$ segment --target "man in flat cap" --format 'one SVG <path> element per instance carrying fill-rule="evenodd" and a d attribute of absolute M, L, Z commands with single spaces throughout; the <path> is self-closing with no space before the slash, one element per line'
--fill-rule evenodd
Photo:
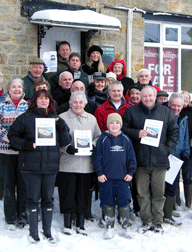
<path fill-rule="evenodd" d="M 165 91 L 161 90 L 157 92 L 157 103 L 162 104 L 168 101 L 169 94 Z"/>
<path fill-rule="evenodd" d="M 25 96 L 25 100 L 27 100 L 33 96 L 33 85 L 34 81 L 38 78 L 43 78 L 43 75 L 42 75 L 44 71 L 45 64 L 43 60 L 37 57 L 35 57 L 30 61 L 29 70 L 27 74 L 23 79 L 24 83 Z"/>

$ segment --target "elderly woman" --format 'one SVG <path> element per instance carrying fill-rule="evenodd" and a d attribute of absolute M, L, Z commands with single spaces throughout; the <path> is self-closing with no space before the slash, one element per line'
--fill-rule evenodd
<path fill-rule="evenodd" d="M 123 95 L 125 96 L 130 87 L 134 84 L 134 82 L 132 78 L 126 77 L 125 77 L 127 70 L 127 69 L 126 65 L 124 61 L 120 59 L 120 60 L 117 59 L 115 60 L 110 64 L 108 69 L 110 70 L 108 71 L 115 73 L 117 77 L 117 80 L 121 81 L 122 85 L 123 83 L 124 90 Z"/>
<path fill-rule="evenodd" d="M 137 104 L 141 101 L 141 92 L 142 86 L 139 84 L 137 83 L 132 86 L 131 87 L 128 92 L 129 93 L 129 97 L 128 104 L 131 106 L 133 106 Z M 125 97 L 126 102 L 127 101 L 127 97 Z"/>
<path fill-rule="evenodd" d="M 93 75 L 96 72 L 106 72 L 107 68 L 102 61 L 102 57 L 103 51 L 100 46 L 94 45 L 90 47 L 87 53 L 89 60 L 87 64 L 82 65 L 82 68 L 85 73 L 89 75 Z M 90 82 L 92 82 L 92 78 L 90 78 Z"/>
<path fill-rule="evenodd" d="M 85 235 L 87 235 L 84 228 L 84 216 L 87 211 L 89 196 L 89 191 L 92 185 L 94 173 L 94 169 L 92 165 L 90 156 L 74 155 L 79 150 L 74 147 L 74 134 L 75 130 L 83 131 L 88 130 L 91 132 L 92 142 L 95 147 L 95 145 L 97 140 L 101 133 L 97 123 L 96 118 L 92 115 L 84 111 L 85 105 L 87 104 L 87 100 L 85 94 L 79 91 L 77 92 L 73 92 L 69 101 L 70 109 L 66 112 L 60 114 L 60 117 L 65 120 L 68 125 L 70 129 L 70 133 L 72 137 L 72 143 L 67 147 L 61 149 L 60 170 L 58 177 L 58 185 L 60 204 L 60 211 L 64 216 L 64 234 L 72 234 L 71 220 L 73 212 L 77 214 L 76 224 L 76 232 Z"/>
<path fill-rule="evenodd" d="M 19 152 L 9 148 L 9 141 L 7 137 L 8 131 L 10 127 L 18 116 L 25 112 L 28 108 L 28 103 L 23 99 L 24 95 L 23 90 L 23 81 L 20 79 L 13 79 L 8 86 L 8 94 L 4 102 L 0 103 L 0 149 L 2 164 L 4 187 L 4 211 L 5 219 L 6 223 L 11 225 L 16 225 L 20 227 L 24 227 L 26 223 L 26 191 L 21 172 L 19 171 L 18 160 Z M 10 228 L 15 228 L 12 226 L 10 226 Z"/>
<path fill-rule="evenodd" d="M 56 115 L 52 97 L 47 90 L 42 89 L 36 92 L 34 95 L 28 110 L 18 118 L 10 128 L 8 135 L 11 145 L 18 148 L 20 152 L 19 154 L 20 160 L 20 167 L 26 187 L 27 197 L 27 214 L 30 234 L 29 239 L 31 243 L 39 242 L 38 227 L 38 207 L 39 201 L 41 198 L 42 221 L 43 235 L 50 243 L 55 243 L 55 240 L 52 236 L 51 231 L 51 227 L 53 208 L 53 195 L 56 176 L 59 169 L 60 155 L 60 147 L 67 145 L 71 142 L 71 138 L 68 132 L 69 131 L 68 127 L 64 121 Z M 43 143 L 37 145 L 36 140 L 37 133 L 36 130 L 36 126 L 37 120 L 43 118 L 44 120 L 48 119 L 56 124 L 55 131 L 55 143 L 51 144 L 42 142 Z M 41 133 L 41 140 L 45 141 L 48 139 L 46 134 Z M 51 127 L 42 126 L 43 130 L 48 131 Z"/>

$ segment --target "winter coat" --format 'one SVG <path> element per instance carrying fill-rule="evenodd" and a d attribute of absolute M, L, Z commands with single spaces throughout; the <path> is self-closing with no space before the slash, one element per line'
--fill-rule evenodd
<path fill-rule="evenodd" d="M 88 75 L 92 75 L 96 72 L 98 72 L 98 62 L 93 62 L 91 66 L 90 66 L 86 64 L 82 65 L 82 68 L 84 72 Z"/>
<path fill-rule="evenodd" d="M 59 73 L 66 71 L 67 71 L 68 67 L 69 67 L 68 62 L 68 60 L 64 59 L 58 54 L 57 59 L 57 72 L 61 72 Z"/>
<path fill-rule="evenodd" d="M 84 111 L 82 115 L 81 116 L 77 116 L 70 108 L 67 112 L 60 114 L 60 117 L 65 120 L 70 129 L 70 134 L 72 137 L 72 143 L 71 143 L 74 147 L 74 130 L 91 130 L 92 139 L 92 143 L 95 147 L 97 140 L 101 133 L 95 117 L 92 115 Z M 60 172 L 81 173 L 91 173 L 94 171 L 90 156 L 85 156 L 71 155 L 67 153 L 66 152 L 66 146 L 65 148 L 61 148 L 60 170 Z"/>
<path fill-rule="evenodd" d="M 119 108 L 117 112 L 116 108 L 111 101 L 109 97 L 106 102 L 99 106 L 96 110 L 94 115 L 96 118 L 101 131 L 106 131 L 108 129 L 107 126 L 107 118 L 109 114 L 113 113 L 117 113 L 122 116 L 126 109 L 130 107 L 131 106 L 127 104 L 123 98 L 122 98 L 120 107 Z"/>
<path fill-rule="evenodd" d="M 136 163 L 136 159 L 133 147 L 130 139 L 126 135 L 121 132 L 120 133 L 117 137 L 112 136 L 109 132 L 110 131 L 106 131 L 102 133 L 102 134 L 99 138 L 96 145 L 96 153 L 93 158 L 93 162 L 95 170 L 97 174 L 97 176 L 100 176 L 104 174 L 108 179 L 124 179 L 124 177 L 128 174 L 132 176 L 136 169 L 137 164 Z"/>
<path fill-rule="evenodd" d="M 165 169 L 163 168 L 169 169 L 168 155 L 172 153 L 173 150 L 177 143 L 179 135 L 179 129 L 175 119 L 172 111 L 168 108 L 164 106 L 159 104 L 155 104 L 154 108 L 150 110 L 141 102 L 140 103 L 127 109 L 123 115 L 123 124 L 122 131 L 130 137 L 132 141 L 136 155 L 137 163 L 139 167 L 151 167 Z M 139 131 L 144 128 L 144 124 L 146 119 L 150 119 L 163 121 L 163 126 L 160 140 L 159 147 L 155 147 L 143 144 L 140 144 Z"/>
<path fill-rule="evenodd" d="M 65 104 L 64 103 L 69 101 L 71 94 L 70 89 L 64 89 L 60 86 L 59 86 L 53 91 L 52 95 L 55 100 L 56 101 L 58 106 L 60 106 L 61 104 Z"/>
<path fill-rule="evenodd" d="M 121 82 L 124 88 L 123 95 L 125 96 L 130 87 L 134 84 L 134 82 L 132 78 L 126 77 L 125 77 L 127 70 L 127 68 L 125 62 L 122 60 L 117 59 L 110 63 L 109 68 L 108 68 L 110 72 L 113 72 L 113 68 L 116 63 L 121 63 L 123 65 L 122 74 L 117 76 L 117 80 Z"/>
<path fill-rule="evenodd" d="M 104 92 L 101 92 L 97 90 L 96 89 L 93 96 L 90 96 L 88 90 L 86 90 L 86 92 L 87 100 L 91 102 L 96 104 L 97 107 L 104 103 L 108 98 L 109 97 L 108 93 L 108 89 L 107 88 L 102 91 Z"/>
<path fill-rule="evenodd" d="M 8 149 L 9 145 L 9 141 L 7 138 L 8 131 L 10 127 L 14 122 L 18 116 L 24 113 L 28 108 L 28 102 L 26 101 L 22 98 L 19 103 L 17 107 L 17 109 L 15 106 L 10 97 L 10 95 L 7 95 L 5 101 L 1 103 L 0 104 L 0 153 L 7 154 L 18 154 L 18 151 L 13 151 L 15 150 Z"/>
<path fill-rule="evenodd" d="M 180 158 L 189 157 L 190 155 L 190 149 L 189 138 L 188 123 L 188 119 L 186 115 L 185 117 L 181 118 L 180 119 L 178 123 L 179 127 L 179 139 L 177 143 L 177 144 L 171 154 L 180 159 Z M 177 120 L 179 119 L 178 117 Z"/>
<path fill-rule="evenodd" d="M 50 173 L 54 173 L 59 171 L 60 156 L 60 147 L 68 145 L 71 141 L 71 137 L 69 134 L 69 129 L 66 123 L 64 122 L 64 126 L 62 130 L 57 128 L 57 121 L 56 124 L 56 146 L 38 146 L 34 149 L 30 151 L 25 148 L 25 142 L 31 143 L 35 143 L 35 118 L 58 118 L 57 114 L 53 114 L 51 110 L 49 112 L 47 116 L 46 110 L 41 108 L 36 108 L 31 112 L 27 112 L 18 117 L 14 123 L 9 130 L 8 137 L 12 146 L 19 149 L 19 157 L 20 169 L 24 172 L 39 173 L 43 173 L 45 174 Z"/>

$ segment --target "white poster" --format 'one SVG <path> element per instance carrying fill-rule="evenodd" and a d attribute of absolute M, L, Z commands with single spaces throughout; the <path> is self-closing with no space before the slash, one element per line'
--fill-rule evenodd
<path fill-rule="evenodd" d="M 148 133 L 146 137 L 141 138 L 141 139 L 140 143 L 143 144 L 149 145 L 154 147 L 158 147 L 159 145 L 162 129 L 163 125 L 163 121 L 148 119 L 145 120 L 144 128 Z"/>
<path fill-rule="evenodd" d="M 92 141 L 91 130 L 74 130 L 74 140 L 75 148 L 79 149 L 78 150 L 78 153 L 75 153 L 75 155 L 85 156 L 89 156 L 92 155 L 92 151 L 91 153 L 92 147 Z"/>
<path fill-rule="evenodd" d="M 35 121 L 35 142 L 37 146 L 55 146 L 56 144 L 56 133 L 55 124 L 56 126 L 55 118 L 36 118 Z"/>
<path fill-rule="evenodd" d="M 43 60 L 45 63 L 47 67 L 47 69 L 46 73 L 53 72 L 57 72 L 57 52 L 55 51 L 52 51 L 48 52 L 44 52 L 43 56 Z"/>
<path fill-rule="evenodd" d="M 169 158 L 170 168 L 166 173 L 165 181 L 170 184 L 174 184 L 172 183 L 175 181 L 176 175 L 177 177 L 179 170 L 180 172 L 181 166 L 182 166 L 184 161 L 181 160 L 172 155 L 168 155 L 170 156 L 167 158 Z"/>

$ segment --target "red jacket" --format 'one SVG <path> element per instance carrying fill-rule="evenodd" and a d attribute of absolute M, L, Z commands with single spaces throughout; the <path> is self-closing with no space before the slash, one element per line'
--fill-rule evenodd
<path fill-rule="evenodd" d="M 124 113 L 126 109 L 130 107 L 130 105 L 125 102 L 124 99 L 122 104 L 119 108 L 117 112 L 114 106 L 113 108 L 113 106 L 109 100 L 108 98 L 107 101 L 98 107 L 95 112 L 94 115 L 96 117 L 98 125 L 99 125 L 100 129 L 102 132 L 108 130 L 107 125 L 107 118 L 109 114 L 113 113 L 117 113 L 122 116 Z"/>

